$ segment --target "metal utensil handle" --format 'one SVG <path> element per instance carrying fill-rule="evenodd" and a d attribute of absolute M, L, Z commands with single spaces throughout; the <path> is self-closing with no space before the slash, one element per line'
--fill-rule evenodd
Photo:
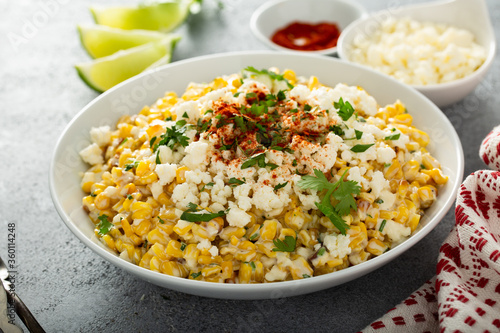
<path fill-rule="evenodd" d="M 7 291 L 7 299 L 10 304 L 14 304 L 15 310 L 21 320 L 25 325 L 31 333 L 46 333 L 44 330 L 32 314 L 27 307 L 17 295 Z"/>

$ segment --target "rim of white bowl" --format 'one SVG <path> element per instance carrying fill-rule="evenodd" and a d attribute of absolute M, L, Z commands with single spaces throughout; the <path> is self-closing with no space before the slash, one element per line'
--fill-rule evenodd
<path fill-rule="evenodd" d="M 280 4 L 294 1 L 307 3 L 307 1 L 295 0 L 274 0 L 266 2 L 256 9 L 252 15 L 250 21 L 250 29 L 259 40 L 269 47 L 279 51 L 294 53 L 307 54 L 330 55 L 335 55 L 338 51 L 337 46 L 331 48 L 320 50 L 311 51 L 297 50 L 292 49 L 281 46 L 275 43 L 260 30 L 257 23 L 261 15 L 271 8 Z M 360 17 L 347 25 L 344 30 L 354 22 L 361 18 L 365 18 L 368 14 L 367 10 L 357 2 L 344 0 L 331 0 L 328 2 L 337 2 L 356 9 L 360 13 Z M 315 0 L 308 0 L 311 1 Z"/>
<path fill-rule="evenodd" d="M 450 196 L 446 198 L 441 209 L 416 233 L 399 245 L 382 255 L 357 265 L 331 273 L 306 279 L 268 283 L 244 284 L 230 284 L 206 282 L 171 276 L 146 269 L 122 259 L 82 233 L 64 210 L 59 198 L 56 194 L 55 175 L 57 157 L 63 140 L 75 122 L 90 108 L 102 99 L 125 86 L 152 74 L 151 70 L 130 78 L 98 96 L 90 102 L 77 113 L 66 126 L 60 135 L 55 145 L 50 164 L 49 173 L 49 190 L 55 207 L 63 222 L 74 235 L 95 253 L 107 261 L 142 279 L 165 288 L 200 296 L 225 299 L 268 299 L 294 296 L 327 289 L 319 286 L 327 284 L 332 287 L 349 282 L 369 273 L 393 260 L 416 244 L 435 228 L 448 212 L 455 201 L 456 194 L 463 178 L 464 168 L 464 156 L 460 140 L 455 130 L 450 133 L 456 143 L 454 152 L 458 158 L 457 175 Z M 289 54 L 285 56 L 318 59 L 325 61 L 337 62 L 369 72 L 386 80 L 393 81 L 403 88 L 408 89 L 428 102 L 430 107 L 434 107 L 438 110 L 437 116 L 449 123 L 448 119 L 430 100 L 417 90 L 405 85 L 393 78 L 358 64 L 325 57 L 317 55 L 300 53 L 302 54 Z M 215 58 L 246 56 L 282 56 L 273 51 L 238 51 L 214 54 L 196 57 L 175 62 L 158 67 L 155 71 L 164 70 L 172 67 Z M 252 295 L 256 292 L 270 294 L 270 297 L 256 297 Z M 344 281 L 332 285 L 332 279 Z M 165 284 L 157 281 L 168 282 L 168 288 Z M 301 292 L 302 287 L 308 291 Z M 235 293 L 228 296 L 231 291 Z"/>

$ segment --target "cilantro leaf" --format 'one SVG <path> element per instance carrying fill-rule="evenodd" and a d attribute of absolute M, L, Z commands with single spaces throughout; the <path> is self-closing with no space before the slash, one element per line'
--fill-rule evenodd
<path fill-rule="evenodd" d="M 104 214 L 102 216 L 101 214 L 98 218 L 100 222 L 97 224 L 97 228 L 99 229 L 98 233 L 101 235 L 104 235 L 108 233 L 113 226 L 113 225 L 110 221 L 109 223 L 108 216 Z"/>
<path fill-rule="evenodd" d="M 229 179 L 228 184 L 231 185 L 240 185 L 245 184 L 245 181 L 240 180 L 236 178 L 233 177 Z M 244 178 L 243 178 L 244 180 L 246 179 Z"/>
<path fill-rule="evenodd" d="M 384 219 L 381 223 L 380 228 L 379 226 L 379 231 L 382 232 L 385 226 L 387 221 Z"/>
<path fill-rule="evenodd" d="M 292 252 L 295 250 L 296 244 L 296 240 L 294 237 L 290 236 L 285 236 L 284 241 L 282 241 L 278 239 L 273 240 L 273 242 L 276 247 L 272 249 L 272 251 L 277 252 Z"/>
<path fill-rule="evenodd" d="M 355 135 L 357 140 L 361 139 L 361 138 L 363 134 L 363 132 L 361 131 L 355 130 Z"/>
<path fill-rule="evenodd" d="M 318 191 L 327 190 L 327 192 L 321 201 L 322 202 L 315 202 L 315 204 L 320 211 L 328 218 L 341 233 L 345 235 L 346 231 L 350 227 L 341 217 L 349 214 L 351 208 L 355 210 L 357 209 L 356 202 L 353 196 L 360 193 L 361 188 L 356 181 L 348 181 L 344 182 L 344 178 L 348 170 L 345 171 L 338 181 L 334 183 L 330 183 L 324 174 L 319 169 L 314 169 L 315 176 L 305 175 L 301 179 L 297 184 L 300 188 L 309 189 L 313 189 Z M 338 202 L 333 207 L 331 197 L 333 197 Z"/>
<path fill-rule="evenodd" d="M 282 101 L 286 99 L 286 95 L 285 95 L 284 91 L 280 90 L 277 95 L 277 97 L 278 101 Z"/>
<path fill-rule="evenodd" d="M 166 133 L 162 134 L 158 143 L 154 147 L 153 151 L 156 152 L 160 146 L 166 146 L 173 149 L 177 143 L 184 147 L 188 146 L 189 142 L 188 143 L 189 138 L 183 134 L 191 127 L 189 126 L 185 120 L 181 120 L 176 122 L 176 124 L 170 128 L 168 126 L 166 129 Z"/>
<path fill-rule="evenodd" d="M 292 89 L 293 85 L 286 79 L 285 79 L 283 75 L 280 75 L 273 72 L 265 69 L 261 70 L 258 70 L 250 65 L 243 70 L 259 75 L 266 75 L 270 77 L 271 79 L 279 81 L 283 81 L 287 84 L 288 88 Z"/>
<path fill-rule="evenodd" d="M 265 167 L 265 155 L 264 153 L 260 153 L 260 154 L 255 155 L 250 158 L 244 162 L 241 166 L 241 169 L 246 169 L 255 165 L 258 164 L 259 167 Z"/>
<path fill-rule="evenodd" d="M 244 118 L 240 116 L 235 116 L 234 121 L 237 126 L 244 132 L 246 132 L 247 131 L 247 127 L 244 121 Z"/>
<path fill-rule="evenodd" d="M 375 144 L 359 144 L 354 146 L 350 149 L 350 150 L 354 152 L 359 153 L 364 152 L 372 146 Z"/>
<path fill-rule="evenodd" d="M 345 134 L 345 133 L 340 126 L 341 125 L 334 125 L 330 127 L 329 130 L 335 134 L 339 136 L 341 136 Z"/>
<path fill-rule="evenodd" d="M 207 222 L 215 218 L 224 216 L 226 215 L 228 210 L 224 211 L 220 211 L 216 213 L 202 213 L 186 211 L 181 215 L 180 219 L 184 220 L 188 222 Z"/>
<path fill-rule="evenodd" d="M 345 235 L 346 231 L 349 227 L 338 213 L 336 212 L 335 207 L 334 208 L 328 198 L 328 201 L 322 200 L 322 202 L 320 203 L 315 202 L 316 205 L 321 212 L 327 217 L 328 217 L 335 227 L 337 227 L 342 234 Z"/>
<path fill-rule="evenodd" d="M 391 135 L 384 138 L 384 140 L 398 140 L 400 137 L 400 133 L 396 133 L 398 134 Z"/>
<path fill-rule="evenodd" d="M 351 104 L 347 101 L 345 103 L 341 97 L 338 102 L 334 102 L 334 107 L 339 110 L 337 112 L 340 117 L 345 121 L 347 121 L 354 113 L 354 109 Z"/>
<path fill-rule="evenodd" d="M 298 181 L 297 185 L 302 188 L 307 189 L 311 189 L 319 191 L 329 188 L 332 184 L 328 181 L 324 174 L 319 170 L 318 169 L 314 169 L 314 173 L 316 177 L 308 175 L 304 176 Z"/>
<path fill-rule="evenodd" d="M 212 182 L 208 182 L 210 183 L 205 184 L 200 191 L 204 191 L 205 189 L 209 187 L 212 187 L 216 184 Z"/>
<path fill-rule="evenodd" d="M 127 164 L 125 164 L 125 166 L 124 170 L 127 171 L 131 170 L 131 169 L 135 168 L 139 165 L 139 161 L 134 161 L 134 162 Z"/>
<path fill-rule="evenodd" d="M 275 186 L 274 187 L 274 191 L 276 191 L 280 189 L 285 187 L 288 183 L 289 182 L 284 182 L 286 183 L 281 183 Z"/>
<path fill-rule="evenodd" d="M 355 194 L 356 195 L 360 194 L 361 185 L 360 187 L 357 182 L 353 181 L 341 181 L 336 189 L 333 193 L 333 197 L 339 201 L 335 208 L 341 216 L 349 215 L 351 208 L 355 210 L 357 209 L 356 202 L 354 198 L 351 194 Z"/>
<path fill-rule="evenodd" d="M 226 215 L 229 210 L 229 209 L 225 211 L 220 211 L 216 213 L 200 213 L 197 208 L 197 205 L 191 202 L 187 205 L 188 209 L 181 214 L 180 219 L 184 220 L 188 222 L 207 222 L 217 217 L 221 217 Z"/>

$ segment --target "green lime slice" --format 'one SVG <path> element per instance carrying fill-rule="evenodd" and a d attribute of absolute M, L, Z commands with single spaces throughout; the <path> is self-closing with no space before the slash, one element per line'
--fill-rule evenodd
<path fill-rule="evenodd" d="M 156 30 L 166 32 L 171 31 L 183 23 L 189 14 L 191 6 L 195 4 L 199 6 L 201 0 L 171 0 L 169 1 L 155 2 L 134 6 L 94 6 L 90 8 L 92 14 L 96 23 L 111 27 L 129 30 L 134 29 Z"/>
<path fill-rule="evenodd" d="M 99 25 L 79 25 L 78 29 L 81 41 L 83 46 L 91 57 L 96 58 L 104 57 L 112 54 L 118 51 L 127 49 L 151 42 L 159 41 L 169 36 L 168 34 L 147 30 L 126 30 Z"/>
<path fill-rule="evenodd" d="M 130 78 L 140 73 L 149 68 L 169 63 L 171 59 L 171 55 L 176 43 L 181 38 L 175 35 L 173 35 L 158 42 L 151 42 L 125 50 L 119 51 L 111 55 L 97 59 L 93 61 L 76 65 L 75 67 L 79 75 L 86 84 L 97 91 L 102 92 L 125 80 Z"/>

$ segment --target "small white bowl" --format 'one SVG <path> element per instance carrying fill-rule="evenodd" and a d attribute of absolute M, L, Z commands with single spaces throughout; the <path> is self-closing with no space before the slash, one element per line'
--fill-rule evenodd
<path fill-rule="evenodd" d="M 297 21 L 315 24 L 321 22 L 332 22 L 337 24 L 341 31 L 354 21 L 366 15 L 366 10 L 354 1 L 340 0 L 276 0 L 267 2 L 258 8 L 253 14 L 251 18 L 250 25 L 252 31 L 256 37 L 269 47 L 276 50 L 283 51 L 306 53 L 314 54 L 331 55 L 336 53 L 337 47 L 314 51 L 309 51 L 293 50 L 276 44 L 271 40 L 272 36 L 276 31 L 285 27 L 291 23 Z"/>
<path fill-rule="evenodd" d="M 338 55 L 342 60 L 351 61 L 350 52 L 353 41 L 359 35 L 369 35 L 378 29 L 383 21 L 389 17 L 403 18 L 408 17 L 420 21 L 427 21 L 448 24 L 460 28 L 468 30 L 474 34 L 477 43 L 485 48 L 487 56 L 485 61 L 475 72 L 461 79 L 445 83 L 429 85 L 411 85 L 440 107 L 452 104 L 461 100 L 474 90 L 481 81 L 490 67 L 495 57 L 496 47 L 496 40 L 489 16 L 487 6 L 484 0 L 445 0 L 384 10 L 358 20 L 342 32 L 338 42 Z"/>

